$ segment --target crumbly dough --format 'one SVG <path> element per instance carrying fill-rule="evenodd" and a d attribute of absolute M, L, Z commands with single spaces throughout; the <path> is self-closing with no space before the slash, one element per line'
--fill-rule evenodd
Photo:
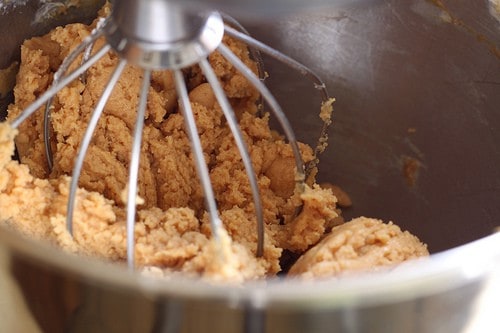
<path fill-rule="evenodd" d="M 192 152 L 178 105 L 172 74 L 166 71 L 153 72 L 149 88 L 138 183 L 139 196 L 135 230 L 135 263 L 147 274 L 166 277 L 179 273 L 202 277 L 215 281 L 242 281 L 276 275 L 281 269 L 279 261 L 284 249 L 300 254 L 319 242 L 331 227 L 344 221 L 338 218 L 337 199 L 330 189 L 323 189 L 312 182 L 301 191 L 295 184 L 295 167 L 292 149 L 281 136 L 268 127 L 269 115 L 258 116 L 259 93 L 219 54 L 215 52 L 208 58 L 234 109 L 254 166 L 262 200 L 265 224 L 264 256 L 256 258 L 257 239 L 256 220 L 250 187 L 240 155 L 218 104 L 199 67 L 193 66 L 183 71 L 223 225 L 219 243 L 214 242 L 204 204 L 202 190 L 194 167 Z M 55 166 L 49 171 L 44 153 L 42 109 L 22 123 L 18 132 L 5 123 L 0 124 L 0 221 L 33 238 L 47 240 L 69 252 L 123 262 L 126 258 L 125 204 L 122 198 L 127 184 L 131 145 L 142 74 L 139 68 L 128 65 L 107 103 L 88 150 L 79 182 L 74 217 L 73 238 L 66 230 L 66 211 L 70 177 L 75 157 L 92 112 L 118 60 L 115 54 L 109 53 L 92 67 L 86 75 L 68 85 L 54 99 L 51 114 L 51 144 Z M 93 29 L 94 25 L 73 24 L 57 28 L 46 35 L 28 40 L 21 46 L 21 61 L 15 89 L 15 103 L 8 108 L 8 120 L 14 119 L 50 85 L 55 72 L 63 60 Z M 250 68 L 256 72 L 256 65 L 244 44 L 225 37 L 224 42 Z M 305 162 L 316 160 L 310 146 L 299 144 Z M 13 160 L 14 139 L 22 162 Z M 99 39 L 94 50 L 105 42 Z"/>
<path fill-rule="evenodd" d="M 385 223 L 380 220 L 363 217 L 359 217 L 332 229 L 330 234 L 300 257 L 290 270 L 288 274 L 305 278 L 322 278 L 335 276 L 345 272 L 351 272 L 373 270 L 380 267 L 398 264 L 404 261 L 428 255 L 427 246 L 416 237 L 407 231 L 403 231 L 396 225 L 391 222 Z"/>

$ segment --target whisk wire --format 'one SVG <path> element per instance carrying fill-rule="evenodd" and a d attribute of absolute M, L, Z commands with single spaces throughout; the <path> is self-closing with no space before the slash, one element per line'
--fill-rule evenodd
<path fill-rule="evenodd" d="M 64 58 L 60 66 L 53 76 L 52 85 L 56 85 L 69 69 L 72 64 L 83 51 L 82 64 L 88 60 L 96 40 L 102 36 L 104 32 L 101 27 L 107 23 L 107 19 L 100 19 L 97 24 L 96 28 L 91 31 L 90 35 L 86 38 Z M 53 169 L 53 154 L 50 142 L 50 111 L 54 96 L 52 96 L 46 103 L 44 114 L 43 125 L 44 131 L 45 153 L 48 166 L 49 172 Z M 86 71 L 81 74 L 84 76 Z"/>
<path fill-rule="evenodd" d="M 256 253 L 257 257 L 261 257 L 263 254 L 264 232 L 264 223 L 262 205 L 258 183 L 249 153 L 249 151 L 241 133 L 236 117 L 227 97 L 216 76 L 213 70 L 206 59 L 202 59 L 199 64 L 207 80 L 210 84 L 229 126 L 234 138 L 244 165 L 249 182 L 251 187 L 255 213 L 257 220 L 257 249 Z"/>
<path fill-rule="evenodd" d="M 90 144 L 91 139 L 97 125 L 98 121 L 101 116 L 105 106 L 114 88 L 126 65 L 126 60 L 122 59 L 119 63 L 110 77 L 106 86 L 91 116 L 90 120 L 79 147 L 79 151 L 74 164 L 70 186 L 67 207 L 67 213 L 66 224 L 68 232 L 73 236 L 73 222 L 74 208 L 76 200 L 76 194 L 78 183 L 86 153 Z"/>
<path fill-rule="evenodd" d="M 244 31 L 239 31 L 225 24 L 224 29 L 227 34 L 246 43 L 250 48 L 259 50 L 295 70 L 310 80 L 313 84 L 315 89 L 320 92 L 322 103 L 321 107 L 331 104 L 330 98 L 325 84 L 317 74 L 309 68 L 296 60 L 284 54 L 260 41 L 253 38 L 243 30 Z M 305 170 L 306 177 L 316 168 L 319 161 L 318 156 L 324 151 L 324 143 L 328 135 L 328 131 L 332 122 L 324 119 L 323 125 L 318 136 L 318 141 L 315 150 L 315 154 L 316 158 L 309 162 Z"/>
<path fill-rule="evenodd" d="M 244 42 L 251 47 L 259 50 L 292 68 L 308 78 L 314 83 L 314 87 L 319 90 L 323 101 L 329 100 L 329 96 L 324 83 L 319 76 L 306 66 L 296 60 L 261 42 L 253 38 L 249 35 L 241 32 L 225 24 L 224 29 L 225 33 L 239 40 Z"/>
<path fill-rule="evenodd" d="M 127 217 L 126 221 L 127 231 L 127 262 L 130 270 L 134 270 L 135 264 L 135 237 L 134 233 L 135 227 L 136 207 L 138 190 L 137 187 L 142 138 L 147 102 L 148 91 L 150 86 L 151 70 L 146 69 L 143 73 L 142 83 L 135 127 L 134 130 L 130 164 L 129 169 L 129 175 L 127 199 Z"/>
<path fill-rule="evenodd" d="M 216 201 L 211 182 L 207 165 L 204 156 L 202 147 L 190 102 L 184 78 L 182 72 L 179 70 L 174 70 L 174 79 L 176 88 L 179 98 L 180 109 L 184 118 L 186 130 L 189 137 L 195 163 L 195 165 L 202 187 L 204 194 L 206 207 L 208 212 L 213 236 L 216 243 L 220 245 L 220 233 L 223 228 L 222 223 L 218 214 Z"/>
<path fill-rule="evenodd" d="M 251 58 L 256 62 L 259 78 L 263 81 L 266 77 L 265 69 L 264 68 L 262 56 L 258 49 L 248 45 Z M 228 27 L 228 23 L 237 31 L 250 37 L 251 39 L 251 36 L 249 32 L 241 23 L 231 16 L 222 12 L 221 15 L 224 21 L 224 32 L 226 32 L 226 27 Z"/>
<path fill-rule="evenodd" d="M 11 127 L 16 128 L 30 116 L 46 103 L 47 101 L 84 72 L 94 64 L 112 48 L 108 45 L 105 45 L 91 57 L 83 64 L 72 72 L 67 76 L 62 79 L 57 84 L 53 85 L 40 96 L 31 104 L 16 118 L 11 122 Z"/>
<path fill-rule="evenodd" d="M 279 104 L 269 90 L 251 70 L 235 55 L 230 51 L 228 47 L 221 43 L 217 49 L 241 74 L 255 86 L 264 99 L 269 105 L 272 112 L 279 122 L 292 149 L 294 156 L 296 168 L 296 176 L 295 180 L 300 192 L 304 191 L 304 185 L 305 176 L 304 169 L 304 164 L 300 150 L 294 133 L 290 124 L 286 116 L 282 110 Z"/>

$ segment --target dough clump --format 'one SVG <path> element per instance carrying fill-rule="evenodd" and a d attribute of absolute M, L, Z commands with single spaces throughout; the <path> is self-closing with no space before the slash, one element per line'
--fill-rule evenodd
<path fill-rule="evenodd" d="M 403 231 L 396 225 L 391 222 L 385 223 L 380 220 L 363 217 L 359 217 L 336 227 L 323 239 L 299 258 L 289 271 L 290 275 L 299 276 L 303 278 L 322 278 L 339 275 L 345 272 L 370 271 L 381 267 L 393 265 L 412 259 L 428 255 L 427 246 L 416 237 L 407 231 Z"/>

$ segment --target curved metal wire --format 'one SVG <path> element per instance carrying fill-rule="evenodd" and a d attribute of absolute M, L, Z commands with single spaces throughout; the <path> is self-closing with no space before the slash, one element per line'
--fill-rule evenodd
<path fill-rule="evenodd" d="M 105 45 L 84 64 L 76 69 L 67 76 L 62 79 L 56 84 L 52 86 L 47 90 L 30 105 L 16 118 L 11 122 L 11 127 L 16 128 L 30 116 L 47 102 L 51 98 L 56 94 L 62 89 L 74 80 L 89 68 L 102 57 L 106 53 L 110 51 L 110 45 Z"/>
<path fill-rule="evenodd" d="M 138 191 L 137 186 L 142 138 L 147 102 L 148 91 L 150 84 L 151 70 L 144 70 L 144 71 L 137 114 L 137 118 L 134 130 L 130 164 L 129 169 L 129 177 L 127 199 L 127 218 L 126 222 L 127 236 L 127 261 L 129 269 L 133 270 L 135 266 L 135 236 L 134 234 L 135 226 L 136 204 Z"/>
<path fill-rule="evenodd" d="M 189 138 L 194 157 L 196 169 L 201 182 L 205 198 L 206 207 L 208 212 L 213 236 L 217 243 L 220 243 L 220 233 L 223 228 L 222 222 L 218 214 L 216 201 L 211 184 L 208 168 L 205 161 L 203 151 L 191 106 L 184 78 L 182 72 L 179 70 L 173 70 L 175 85 L 179 98 L 180 109 L 183 115 L 187 133 Z"/>
<path fill-rule="evenodd" d="M 257 64 L 258 73 L 261 80 L 264 80 L 266 76 L 262 56 L 258 49 L 250 46 L 249 48 L 250 56 Z M 251 36 L 249 32 L 241 23 L 231 16 L 225 13 L 220 13 L 224 21 L 229 23 L 235 29 L 251 38 Z M 225 31 L 227 26 L 229 25 L 225 24 Z"/>
<path fill-rule="evenodd" d="M 256 87 L 269 105 L 273 114 L 277 119 L 281 126 L 288 140 L 293 152 L 296 166 L 296 177 L 295 181 L 301 193 L 304 190 L 305 172 L 301 153 L 293 130 L 289 122 L 279 104 L 269 90 L 249 68 L 235 55 L 230 51 L 228 47 L 223 44 L 220 44 L 217 50 L 243 75 Z"/>
<path fill-rule="evenodd" d="M 264 68 L 264 64 L 262 56 L 259 50 L 253 47 L 249 46 L 248 47 L 250 53 L 250 57 L 256 62 L 257 66 L 258 75 L 261 81 L 265 80 L 267 76 L 266 72 Z M 227 22 L 233 27 L 242 33 L 246 35 L 250 36 L 249 32 L 241 23 L 231 16 L 225 13 L 221 13 L 221 15 L 225 23 L 226 23 Z M 258 116 L 262 117 L 264 113 L 264 105 L 262 96 L 260 96 L 258 106 Z M 225 24 L 226 28 L 227 24 Z"/>
<path fill-rule="evenodd" d="M 210 84 L 220 106 L 223 112 L 234 138 L 244 165 L 249 182 L 251 187 L 255 213 L 257 220 L 257 245 L 256 256 L 260 258 L 263 254 L 264 246 L 264 222 L 262 205 L 258 183 L 248 151 L 247 146 L 240 131 L 237 119 L 227 97 L 216 76 L 213 70 L 206 59 L 202 59 L 199 64 L 207 80 Z"/>
<path fill-rule="evenodd" d="M 52 85 L 56 85 L 66 73 L 71 65 L 83 51 L 82 64 L 89 60 L 91 51 L 96 40 L 104 34 L 102 27 L 107 23 L 107 19 L 102 19 L 97 22 L 96 28 L 91 31 L 90 35 L 86 38 L 73 50 L 64 59 L 57 71 L 54 73 Z M 46 103 L 43 122 L 43 131 L 45 151 L 49 172 L 53 170 L 53 155 L 52 148 L 50 144 L 50 110 L 54 96 L 52 96 Z M 85 75 L 86 71 L 81 74 L 81 77 Z"/>
<path fill-rule="evenodd" d="M 93 112 L 86 130 L 82 139 L 73 169 L 67 205 L 67 211 L 66 224 L 68 232 L 73 236 L 73 222 L 74 208 L 76 200 L 76 193 L 79 179 L 83 165 L 84 160 L 93 134 L 97 125 L 98 121 L 101 116 L 105 106 L 118 80 L 121 75 L 126 64 L 126 60 L 121 60 L 110 77 L 106 86 Z"/>
<path fill-rule="evenodd" d="M 328 103 L 330 98 L 325 84 L 318 75 L 309 68 L 292 58 L 251 37 L 251 36 L 243 32 L 241 32 L 225 24 L 225 32 L 232 37 L 244 42 L 251 47 L 261 51 L 266 54 L 290 67 L 309 79 L 313 84 L 315 89 L 319 90 L 322 101 L 322 105 Z M 331 122 L 325 121 L 318 137 L 318 143 L 314 153 L 316 157 L 323 151 L 321 142 L 323 138 L 326 138 Z M 317 159 L 313 159 L 307 166 L 306 172 L 306 176 L 316 167 L 318 162 Z"/>

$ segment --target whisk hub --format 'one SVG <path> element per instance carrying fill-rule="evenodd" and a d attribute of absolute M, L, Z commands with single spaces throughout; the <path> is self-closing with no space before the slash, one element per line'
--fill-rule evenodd
<path fill-rule="evenodd" d="M 196 13 L 188 12 L 178 5 L 167 1 L 157 0 L 135 1 L 124 0 L 115 2 L 112 14 L 104 29 L 107 41 L 119 56 L 125 59 L 130 63 L 149 70 L 168 69 L 179 69 L 191 66 L 214 51 L 221 42 L 224 32 L 224 25 L 221 15 L 216 12 L 208 12 Z"/>

